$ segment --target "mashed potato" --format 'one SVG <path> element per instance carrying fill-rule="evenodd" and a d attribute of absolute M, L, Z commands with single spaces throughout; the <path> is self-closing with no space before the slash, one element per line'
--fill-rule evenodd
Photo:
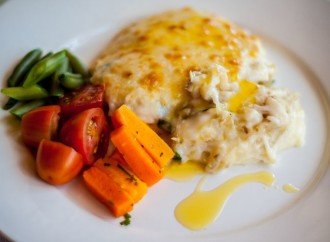
<path fill-rule="evenodd" d="M 110 114 L 122 104 L 126 104 L 146 122 L 151 124 L 163 119 L 172 125 L 172 146 L 180 155 L 183 161 L 194 160 L 204 163 L 207 170 L 212 171 L 235 164 L 244 164 L 250 162 L 260 162 L 272 163 L 276 161 L 276 154 L 278 150 L 302 144 L 304 139 L 304 113 L 299 103 L 299 95 L 284 89 L 272 87 L 274 66 L 267 58 L 258 38 L 232 23 L 213 15 L 200 13 L 188 8 L 171 11 L 140 20 L 122 30 L 111 42 L 109 46 L 97 61 L 93 69 L 93 82 L 105 85 Z"/>

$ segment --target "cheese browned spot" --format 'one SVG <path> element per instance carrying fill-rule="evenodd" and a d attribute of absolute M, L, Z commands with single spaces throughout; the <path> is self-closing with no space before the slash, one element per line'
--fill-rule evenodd
<path fill-rule="evenodd" d="M 258 38 L 248 33 L 236 25 L 216 16 L 201 13 L 188 8 L 171 11 L 140 20 L 118 33 L 97 61 L 94 67 L 93 82 L 106 84 L 106 95 L 110 108 L 110 114 L 124 102 L 130 107 L 145 121 L 149 123 L 155 123 L 160 119 L 171 119 L 175 116 L 175 112 L 185 106 L 192 99 L 186 88 L 189 83 L 191 71 L 202 71 L 214 64 L 219 64 L 225 68 L 230 79 L 235 81 L 240 79 L 240 68 L 247 62 L 243 59 L 255 60 L 263 64 L 268 79 L 272 72 L 272 65 L 263 59 Z M 249 65 L 245 68 L 255 68 Z"/>

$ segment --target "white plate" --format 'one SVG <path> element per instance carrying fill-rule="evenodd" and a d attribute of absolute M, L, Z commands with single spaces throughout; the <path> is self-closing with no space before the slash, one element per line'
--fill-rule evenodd
<path fill-rule="evenodd" d="M 0 178 L 0 231 L 16 241 L 150 241 L 154 239 L 161 241 L 325 241 L 330 239 L 330 215 L 329 202 L 330 198 L 329 145 L 329 111 L 330 75 L 330 3 L 324 0 L 312 1 L 238 1 L 177 1 L 173 0 L 159 1 L 71 1 L 8 1 L 0 6 L 0 51 L 1 55 L 0 78 L 4 81 L 17 59 L 31 49 L 39 46 L 46 51 L 69 47 L 88 64 L 108 42 L 115 32 L 126 24 L 138 18 L 164 10 L 184 6 L 189 6 L 219 14 L 244 26 L 262 37 L 271 59 L 277 66 L 276 78 L 278 85 L 286 86 L 301 93 L 302 103 L 306 112 L 307 134 L 305 146 L 299 149 L 291 149 L 282 153 L 278 164 L 268 167 L 259 165 L 253 166 L 232 168 L 209 178 L 205 188 L 210 188 L 235 175 L 258 170 L 270 170 L 276 174 L 278 187 L 289 182 L 301 188 L 300 193 L 288 194 L 276 188 L 266 189 L 257 184 L 249 184 L 240 189 L 231 197 L 219 219 L 205 230 L 192 232 L 182 227 L 174 218 L 173 211 L 176 204 L 193 190 L 198 178 L 186 183 L 176 183 L 168 180 L 164 180 L 150 189 L 146 197 L 137 205 L 132 213 L 132 224 L 128 227 L 119 226 L 120 219 L 114 219 L 105 208 L 96 201 L 86 190 L 79 179 L 68 185 L 61 187 L 48 186 L 37 178 L 34 169 L 33 158 L 19 140 L 19 123 L 6 112 L 0 110 Z M 4 104 L 5 100 L 1 95 L 0 100 Z"/>

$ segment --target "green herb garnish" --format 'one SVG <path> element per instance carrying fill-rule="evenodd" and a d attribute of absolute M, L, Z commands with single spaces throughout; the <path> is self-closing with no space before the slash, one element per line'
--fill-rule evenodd
<path fill-rule="evenodd" d="M 173 158 L 172 159 L 173 161 L 180 162 L 182 161 L 182 159 L 179 153 L 175 152 L 175 154 Z"/>
<path fill-rule="evenodd" d="M 172 132 L 172 127 L 171 123 L 165 120 L 160 119 L 157 124 L 158 127 L 170 133 Z"/>
<path fill-rule="evenodd" d="M 275 85 L 273 84 L 277 81 L 274 79 L 270 80 L 272 81 L 259 81 L 258 83 L 259 85 L 263 85 L 267 87 L 269 87 L 273 85 Z"/>
<path fill-rule="evenodd" d="M 131 220 L 131 215 L 127 213 L 124 215 L 124 220 L 120 222 L 120 225 L 124 226 L 128 226 L 131 222 L 130 218 Z"/>

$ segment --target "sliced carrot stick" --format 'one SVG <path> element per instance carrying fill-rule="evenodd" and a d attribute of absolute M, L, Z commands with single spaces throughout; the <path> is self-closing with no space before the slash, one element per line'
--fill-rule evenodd
<path fill-rule="evenodd" d="M 115 149 L 113 153 L 111 154 L 110 159 L 112 162 L 116 162 L 118 164 L 128 172 L 133 175 L 134 175 L 126 161 L 123 156 L 118 150 L 119 149 Z"/>
<path fill-rule="evenodd" d="M 115 163 L 122 168 L 128 173 L 131 175 L 134 175 L 136 177 L 135 175 L 126 161 L 123 156 L 118 150 L 119 149 L 115 149 L 114 151 L 109 158 L 113 163 Z"/>
<path fill-rule="evenodd" d="M 131 133 L 129 129 L 124 125 L 117 129 L 111 133 L 111 139 L 113 143 L 121 154 L 122 154 L 130 169 L 138 178 L 145 182 L 149 187 L 158 181 L 163 177 L 163 170 L 158 165 L 148 154 L 137 141 Z"/>
<path fill-rule="evenodd" d="M 129 166 L 123 156 L 118 150 L 119 149 L 115 149 L 113 153 L 111 154 L 110 159 L 113 163 L 117 163 L 117 166 L 120 166 L 123 170 L 124 168 L 125 172 L 132 176 L 133 176 L 141 182 L 145 184 L 144 182 L 143 182 L 134 174 Z M 144 189 L 144 186 L 138 186 L 139 194 L 142 194 Z M 146 193 L 146 192 L 147 191 L 143 192 Z M 140 200 L 142 198 L 141 196 Z"/>
<path fill-rule="evenodd" d="M 135 176 L 125 171 L 124 169 L 117 166 L 117 161 L 111 160 L 112 159 L 106 160 L 100 159 L 95 162 L 93 166 L 97 167 L 98 168 L 106 174 L 113 179 L 113 181 L 117 183 L 120 187 L 130 195 L 135 203 L 137 202 L 146 194 L 147 190 L 147 185 L 138 178 Z"/>
<path fill-rule="evenodd" d="M 86 184 L 88 188 L 98 199 L 101 202 L 108 207 L 115 217 L 119 217 L 127 213 L 132 210 L 134 201 L 125 191 L 118 186 L 116 182 L 106 174 L 98 168 L 94 167 L 91 167 L 83 173 L 83 177 Z"/>
<path fill-rule="evenodd" d="M 124 160 L 123 156 L 121 154 L 118 150 L 119 149 L 114 149 L 113 153 L 110 155 L 110 159 L 113 160 L 117 161 L 119 163 Z"/>
<path fill-rule="evenodd" d="M 138 141 L 157 164 L 162 168 L 166 166 L 173 157 L 174 153 L 170 147 L 145 123 L 125 105 L 123 105 L 113 113 L 112 118 L 113 125 L 117 128 L 123 125 L 126 125 L 132 134 L 136 137 Z"/>

